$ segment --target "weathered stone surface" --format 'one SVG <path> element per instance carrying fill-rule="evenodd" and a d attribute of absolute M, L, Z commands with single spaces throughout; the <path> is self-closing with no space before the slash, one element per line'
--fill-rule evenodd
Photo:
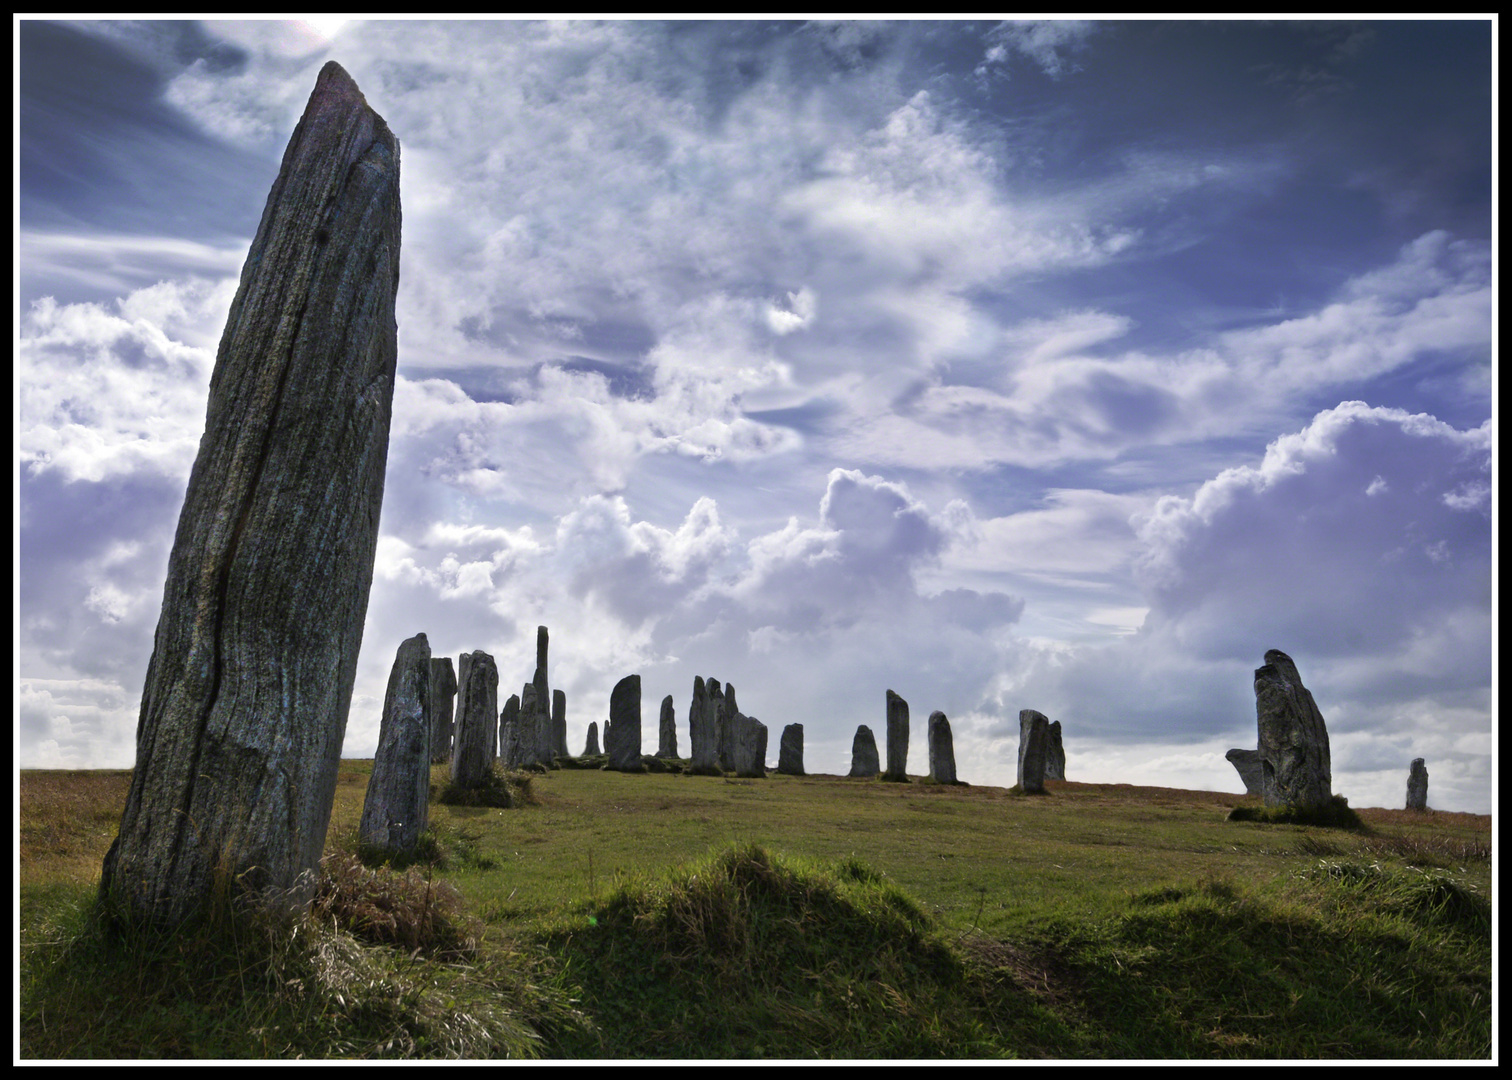
<path fill-rule="evenodd" d="M 874 735 L 869 726 L 859 725 L 853 740 L 852 764 L 848 777 L 870 778 L 878 776 L 880 772 L 880 762 L 878 749 Z"/>
<path fill-rule="evenodd" d="M 565 758 L 570 756 L 567 746 L 566 698 L 564 691 L 558 689 L 552 691 L 552 710 L 551 714 L 554 744 L 557 756 Z"/>
<path fill-rule="evenodd" d="M 532 757 L 534 763 L 549 765 L 555 753 L 556 745 L 555 732 L 550 711 L 552 702 L 547 676 L 549 640 L 548 627 L 539 626 L 537 637 L 537 659 L 532 681 L 535 693 L 533 708 L 528 717 L 526 731 L 534 734 Z M 522 693 L 522 717 L 526 717 L 526 698 Z"/>
<path fill-rule="evenodd" d="M 789 775 L 805 775 L 803 760 L 803 725 L 799 723 L 785 725 L 780 738 L 777 772 Z"/>
<path fill-rule="evenodd" d="M 1263 794 L 1263 764 L 1258 751 L 1239 748 L 1228 750 L 1225 757 L 1235 768 L 1241 778 L 1247 795 L 1259 796 Z"/>
<path fill-rule="evenodd" d="M 549 765 L 551 760 L 551 723 L 546 702 L 541 699 L 539 685 L 534 682 L 524 684 L 520 696 L 520 711 L 516 739 L 518 745 L 521 766 Z"/>
<path fill-rule="evenodd" d="M 662 701 L 660 711 L 658 749 L 655 756 L 664 759 L 673 759 L 678 757 L 675 718 L 675 706 L 673 696 L 668 694 Z"/>
<path fill-rule="evenodd" d="M 765 761 L 768 739 L 768 727 L 755 718 L 736 712 L 726 719 L 733 732 L 731 740 L 732 767 L 738 777 L 749 778 L 764 778 L 766 774 Z"/>
<path fill-rule="evenodd" d="M 380 727 L 379 742 L 360 820 L 359 837 L 362 843 L 396 852 L 412 851 L 427 826 L 430 771 L 430 708 L 432 664 L 427 636 L 422 633 L 403 642 L 399 647 L 387 687 Z"/>
<path fill-rule="evenodd" d="M 933 782 L 941 784 L 957 784 L 957 779 L 953 747 L 953 737 L 947 717 L 943 712 L 937 710 L 930 714 L 927 731 L 930 773 Z"/>
<path fill-rule="evenodd" d="M 718 680 L 708 680 L 711 699 L 715 704 L 720 733 L 719 750 L 719 765 L 722 770 L 736 770 L 736 752 L 735 743 L 740 734 L 735 718 L 740 714 L 735 698 L 735 689 L 732 683 L 726 682 L 721 690 Z"/>
<path fill-rule="evenodd" d="M 1271 649 L 1265 655 L 1265 664 L 1255 672 L 1258 737 L 1258 751 L 1263 763 L 1263 799 L 1266 806 L 1318 807 L 1331 802 L 1331 763 L 1329 742 L 1324 719 L 1303 683 L 1291 658 L 1279 650 Z"/>
<path fill-rule="evenodd" d="M 718 750 L 720 733 L 717 714 L 709 695 L 707 685 L 702 677 L 695 676 L 694 680 L 692 701 L 689 712 L 690 738 L 690 772 L 699 775 L 721 775 L 718 763 Z"/>
<path fill-rule="evenodd" d="M 515 769 L 522 766 L 519 719 L 521 703 L 519 695 L 512 694 L 506 701 L 499 718 L 499 738 L 498 757 L 507 769 Z"/>
<path fill-rule="evenodd" d="M 1424 758 L 1416 758 L 1411 763 L 1407 785 L 1406 810 L 1427 811 L 1428 774 Z"/>
<path fill-rule="evenodd" d="M 307 900 L 326 837 L 372 577 L 394 389 L 400 233 L 399 144 L 340 65 L 326 64 L 291 139 L 247 257 L 211 374 L 205 429 L 190 476 L 169 562 L 160 617 L 142 695 L 133 778 L 117 837 L 103 861 L 101 891 L 111 909 L 123 918 L 170 927 L 200 912 L 220 878 L 244 893 L 277 891 L 293 906 Z"/>
<path fill-rule="evenodd" d="M 644 771 L 641 761 L 642 754 L 641 727 L 641 677 L 637 674 L 624 677 L 611 691 L 610 712 L 604 735 L 604 748 L 609 760 L 606 767 L 613 770 L 632 772 Z"/>
<path fill-rule="evenodd" d="M 1017 785 L 1025 793 L 1043 793 L 1049 738 L 1049 720 L 1042 714 L 1030 708 L 1020 711 L 1020 724 L 1021 734 L 1018 754 Z"/>
<path fill-rule="evenodd" d="M 599 734 L 597 722 L 593 721 L 588 725 L 587 737 L 583 756 L 588 757 L 599 756 L 602 752 L 599 742 Z"/>
<path fill-rule="evenodd" d="M 887 768 L 881 778 L 886 781 L 908 782 L 906 771 L 907 764 L 910 720 L 907 702 L 889 688 L 886 693 L 887 749 Z"/>
<path fill-rule="evenodd" d="M 1049 723 L 1045 776 L 1045 780 L 1065 781 L 1065 753 L 1062 738 L 1062 728 L 1060 720 Z"/>
<path fill-rule="evenodd" d="M 459 657 L 459 689 L 453 751 L 450 767 L 451 783 L 463 788 L 480 786 L 497 753 L 497 740 L 496 726 L 498 722 L 497 697 L 498 675 L 494 657 L 480 650 Z"/>
<path fill-rule="evenodd" d="M 430 690 L 431 763 L 438 764 L 448 762 L 450 757 L 453 729 L 454 704 L 458 684 L 454 666 L 450 657 L 433 657 L 431 661 Z"/>

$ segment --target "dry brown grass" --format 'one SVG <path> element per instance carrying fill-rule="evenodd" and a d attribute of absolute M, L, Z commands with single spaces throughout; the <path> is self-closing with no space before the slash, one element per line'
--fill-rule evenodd
<path fill-rule="evenodd" d="M 358 939 L 374 944 L 398 946 L 443 958 L 470 958 L 476 951 L 480 929 L 466 914 L 462 896 L 451 883 L 435 879 L 417 866 L 402 872 L 385 867 L 368 868 L 353 854 L 335 853 L 322 860 L 322 872 L 311 911 L 317 919 L 329 919 Z"/>
<path fill-rule="evenodd" d="M 32 882 L 87 879 L 98 874 L 105 855 L 118 830 L 132 775 L 131 770 L 24 770 L 20 778 L 19 835 L 22 878 Z"/>

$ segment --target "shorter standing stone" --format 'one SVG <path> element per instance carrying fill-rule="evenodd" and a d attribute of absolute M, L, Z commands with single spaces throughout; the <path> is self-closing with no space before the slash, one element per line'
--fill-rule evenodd
<path fill-rule="evenodd" d="M 940 711 L 933 711 L 929 717 L 927 733 L 930 768 L 930 775 L 934 783 L 953 785 L 957 783 L 952 732 L 946 715 Z"/>
<path fill-rule="evenodd" d="M 867 725 L 859 725 L 853 740 L 852 757 L 852 765 L 848 776 L 855 778 L 874 778 L 880 774 L 880 764 L 878 748 L 873 732 Z"/>
<path fill-rule="evenodd" d="M 889 688 L 886 692 L 887 748 L 887 768 L 882 780 L 908 783 L 906 772 L 909 737 L 909 710 L 907 702 Z"/>
<path fill-rule="evenodd" d="M 1424 758 L 1416 758 L 1411 763 L 1407 787 L 1406 810 L 1423 811 L 1428 810 L 1427 803 L 1428 775 Z"/>
<path fill-rule="evenodd" d="M 674 759 L 678 757 L 675 721 L 675 706 L 673 696 L 669 694 L 662 700 L 660 712 L 658 749 L 655 756 L 664 759 Z"/>
<path fill-rule="evenodd" d="M 785 726 L 780 738 L 777 772 L 788 775 L 805 776 L 803 762 L 803 726 L 800 722 Z"/>
<path fill-rule="evenodd" d="M 765 760 L 768 738 L 767 726 L 755 718 L 736 712 L 728 719 L 734 735 L 731 740 L 732 765 L 737 777 L 754 778 L 765 778 Z"/>
<path fill-rule="evenodd" d="M 557 756 L 564 758 L 571 757 L 567 748 L 566 700 L 564 691 L 559 689 L 552 689 L 552 711 L 551 715 L 555 752 Z"/>
<path fill-rule="evenodd" d="M 519 695 L 513 693 L 507 700 L 500 715 L 499 728 L 500 742 L 498 754 L 507 769 L 517 769 L 522 765 L 519 722 L 521 701 Z"/>
<path fill-rule="evenodd" d="M 453 784 L 463 789 L 481 786 L 497 752 L 497 669 L 493 656 L 480 650 L 459 657 L 459 695 L 450 773 Z"/>
<path fill-rule="evenodd" d="M 625 676 L 612 690 L 609 716 L 604 735 L 605 750 L 609 757 L 606 768 L 617 771 L 636 772 L 646 771 L 642 763 L 641 720 L 641 682 L 639 674 Z"/>
<path fill-rule="evenodd" d="M 1263 794 L 1263 782 L 1264 768 L 1258 750 L 1235 748 L 1228 751 L 1225 756 L 1239 774 L 1244 785 L 1246 795 L 1259 796 Z"/>
<path fill-rule="evenodd" d="M 430 759 L 433 764 L 449 762 L 453 733 L 453 720 L 455 700 L 458 684 L 455 670 L 451 657 L 432 657 L 431 664 L 430 697 L 431 703 L 430 712 L 431 742 Z"/>
<path fill-rule="evenodd" d="M 431 653 L 425 633 L 406 640 L 399 647 L 387 687 L 377 749 L 359 827 L 359 837 L 362 843 L 394 852 L 412 851 L 427 826 L 430 767 L 430 699 Z"/>
<path fill-rule="evenodd" d="M 1022 792 L 1028 794 L 1044 793 L 1045 768 L 1049 738 L 1049 720 L 1042 714 L 1030 708 L 1020 712 L 1021 735 L 1018 754 L 1017 784 Z"/>
<path fill-rule="evenodd" d="M 596 721 L 589 723 L 584 753 L 585 757 L 599 756 L 602 752 L 599 742 L 598 726 Z"/>
<path fill-rule="evenodd" d="M 1065 754 L 1062 738 L 1062 729 L 1060 720 L 1049 723 L 1045 780 L 1065 781 Z"/>

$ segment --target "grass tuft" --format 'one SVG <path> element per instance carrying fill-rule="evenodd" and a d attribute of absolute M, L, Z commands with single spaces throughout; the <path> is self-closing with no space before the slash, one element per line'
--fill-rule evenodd
<path fill-rule="evenodd" d="M 1232 809 L 1227 816 L 1228 821 L 1270 824 L 1294 824 L 1360 831 L 1368 831 L 1368 827 L 1355 811 L 1350 808 L 1345 797 L 1336 794 L 1325 804 L 1315 807 L 1277 806 L 1273 807 L 1239 806 Z"/>
<path fill-rule="evenodd" d="M 452 806 L 511 809 L 531 803 L 533 773 L 525 770 L 506 772 L 494 765 L 486 771 L 482 782 L 476 786 L 465 787 L 449 782 L 443 786 L 437 798 L 438 802 Z"/>

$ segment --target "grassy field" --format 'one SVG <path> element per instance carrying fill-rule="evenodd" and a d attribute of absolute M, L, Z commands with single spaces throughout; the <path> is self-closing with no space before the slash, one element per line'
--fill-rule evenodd
<path fill-rule="evenodd" d="M 827 776 L 754 780 L 565 769 L 523 778 L 524 804 L 510 809 L 432 805 L 427 859 L 409 868 L 362 865 L 355 836 L 371 762 L 343 761 L 317 915 L 292 928 L 233 913 L 168 941 L 107 934 L 93 921 L 91 897 L 129 785 L 129 772 L 23 772 L 20 830 L 23 1057 L 1066 1058 L 1488 1058 L 1492 1055 L 1490 817 L 1362 809 L 1365 831 L 1226 821 L 1243 796 L 1122 785 L 1050 784 L 1048 796 L 1027 798 L 999 788 L 888 784 Z"/>

